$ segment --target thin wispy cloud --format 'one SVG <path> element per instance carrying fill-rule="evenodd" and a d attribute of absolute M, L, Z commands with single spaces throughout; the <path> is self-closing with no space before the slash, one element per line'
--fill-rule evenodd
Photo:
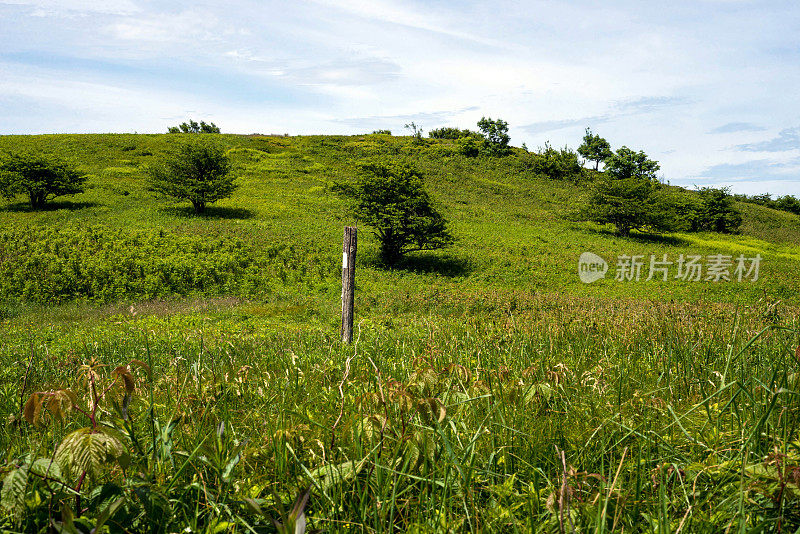
<path fill-rule="evenodd" d="M 477 111 L 477 107 L 473 106 L 456 110 L 450 110 L 383 116 L 356 117 L 340 119 L 334 119 L 334 122 L 350 126 L 365 128 L 384 129 L 388 129 L 395 128 L 397 134 L 400 134 L 398 128 L 402 127 L 411 122 L 435 126 L 447 123 L 463 113 Z"/>
<path fill-rule="evenodd" d="M 675 106 L 688 104 L 689 100 L 683 97 L 650 96 L 615 102 L 607 113 L 600 115 L 590 116 L 573 119 L 564 119 L 543 121 L 522 126 L 521 128 L 531 134 L 541 134 L 578 126 L 592 127 L 610 122 L 615 119 L 643 114 L 651 113 Z"/>
<path fill-rule="evenodd" d="M 400 65 L 387 59 L 372 57 L 355 58 L 334 60 L 323 63 L 303 62 L 299 61 L 289 62 L 276 61 L 270 58 L 253 54 L 249 49 L 229 51 L 226 55 L 238 61 L 254 63 L 265 74 L 301 85 L 322 85 L 326 84 L 347 85 L 371 85 L 395 79 L 401 75 L 402 71 Z"/>
<path fill-rule="evenodd" d="M 712 134 L 723 134 L 743 132 L 754 132 L 767 130 L 765 128 L 752 123 L 742 122 L 731 122 L 715 128 L 708 132 Z"/>
<path fill-rule="evenodd" d="M 800 127 L 796 127 L 783 130 L 779 132 L 778 136 L 768 140 L 760 142 L 744 144 L 736 146 L 739 150 L 757 152 L 782 152 L 792 150 L 800 149 Z"/>

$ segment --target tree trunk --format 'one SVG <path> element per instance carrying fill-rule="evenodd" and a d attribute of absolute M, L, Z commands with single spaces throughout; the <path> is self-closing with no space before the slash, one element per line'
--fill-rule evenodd
<path fill-rule="evenodd" d="M 193 201 L 194 211 L 195 209 L 195 214 L 201 214 L 204 212 L 205 208 L 205 202 L 199 201 Z"/>
<path fill-rule="evenodd" d="M 30 202 L 32 209 L 40 209 L 44 207 L 46 200 L 46 194 L 38 193 L 30 193 Z"/>
<path fill-rule="evenodd" d="M 400 248 L 393 246 L 386 246 L 386 244 L 382 244 L 380 251 L 381 259 L 386 266 L 393 267 L 399 262 L 403 255 Z"/>

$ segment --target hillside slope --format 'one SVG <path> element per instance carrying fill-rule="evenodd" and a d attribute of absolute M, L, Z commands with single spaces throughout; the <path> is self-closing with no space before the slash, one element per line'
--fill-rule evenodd
<path fill-rule="evenodd" d="M 432 141 L 422 148 L 411 144 L 409 138 L 382 135 L 281 137 L 221 135 L 214 138 L 225 146 L 236 165 L 240 187 L 231 198 L 214 205 L 204 217 L 193 216 L 187 204 L 156 198 L 146 190 L 144 167 L 188 139 L 179 135 L 96 134 L 94 135 L 0 136 L 0 151 L 27 150 L 53 153 L 67 159 L 89 175 L 86 193 L 57 200 L 48 211 L 30 212 L 21 198 L 0 204 L 0 221 L 5 232 L 44 227 L 60 232 L 96 226 L 95 232 L 157 233 L 170 239 L 236 239 L 247 255 L 273 247 L 272 256 L 286 254 L 283 263 L 314 274 L 314 280 L 306 285 L 272 284 L 265 273 L 253 278 L 247 288 L 213 282 L 176 284 L 173 289 L 148 293 L 125 288 L 101 294 L 81 295 L 79 290 L 66 289 L 56 300 L 82 299 L 135 301 L 175 294 L 261 296 L 265 288 L 282 286 L 295 299 L 298 293 L 322 299 L 324 308 L 335 308 L 338 298 L 337 264 L 343 225 L 354 224 L 344 202 L 329 190 L 331 183 L 354 177 L 356 160 L 383 155 L 408 160 L 423 171 L 429 190 L 449 221 L 458 242 L 449 250 L 411 255 L 399 270 L 387 271 L 376 266 L 376 245 L 367 228 L 362 228 L 358 263 L 359 307 L 387 314 L 412 309 L 444 309 L 442 302 L 457 301 L 456 311 L 493 298 L 524 298 L 537 294 L 555 294 L 606 299 L 626 298 L 751 304 L 764 296 L 797 304 L 800 266 L 800 217 L 758 206 L 739 204 L 745 218 L 741 235 L 675 233 L 663 236 L 640 235 L 627 239 L 617 237 L 606 228 L 576 220 L 575 214 L 586 193 L 587 185 L 551 180 L 527 170 L 519 153 L 499 159 L 469 158 L 459 155 L 451 141 Z M 650 255 L 662 260 L 664 253 L 674 263 L 681 254 L 706 256 L 714 254 L 763 256 L 759 281 L 725 282 L 675 280 L 646 280 Z M 612 265 L 606 279 L 583 285 L 577 275 L 577 260 L 585 250 L 598 254 Z M 645 263 L 640 281 L 615 281 L 613 268 L 619 255 L 642 255 Z M 5 300 L 35 299 L 36 288 L 21 296 L 19 288 L 5 291 Z M 6 272 L 20 270 L 6 245 Z M 295 273 L 290 278 L 300 283 L 305 275 Z M 260 269 L 269 263 L 255 263 L 252 269 Z M 51 239 L 40 233 L 35 239 Z M 67 246 L 59 254 L 70 255 Z"/>

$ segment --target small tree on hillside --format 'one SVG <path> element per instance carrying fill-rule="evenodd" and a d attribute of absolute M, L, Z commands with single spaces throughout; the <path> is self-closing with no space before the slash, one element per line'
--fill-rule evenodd
<path fill-rule="evenodd" d="M 412 133 L 412 142 L 415 144 L 424 144 L 423 135 L 424 130 L 417 125 L 413 122 L 410 123 L 406 124 L 405 123 L 404 128 L 410 130 Z"/>
<path fill-rule="evenodd" d="M 613 155 L 609 142 L 598 135 L 593 134 L 589 128 L 586 128 L 585 135 L 583 138 L 583 142 L 578 149 L 578 154 L 587 159 L 595 162 L 595 171 L 599 170 L 599 163 Z"/>
<path fill-rule="evenodd" d="M 776 199 L 775 204 L 777 209 L 789 212 L 800 215 L 800 200 L 790 195 L 786 195 Z"/>
<path fill-rule="evenodd" d="M 72 195 L 83 192 L 86 176 L 68 166 L 65 162 L 33 154 L 17 153 L 9 156 L 0 166 L 0 193 L 9 200 L 20 194 L 24 194 L 28 196 L 30 204 L 33 209 L 40 209 L 44 207 L 47 201 L 59 196 Z"/>
<path fill-rule="evenodd" d="M 148 168 L 149 179 L 148 184 L 153 191 L 178 199 L 191 201 L 196 214 L 202 213 L 208 204 L 231 196 L 236 187 L 235 178 L 231 173 L 232 167 L 229 159 L 222 149 L 213 145 L 197 144 L 188 144 L 180 147 L 178 154 L 167 160 L 161 165 Z"/>
<path fill-rule="evenodd" d="M 733 204 L 733 199 L 727 188 L 721 188 L 703 187 L 698 192 L 700 201 L 692 216 L 690 229 L 694 231 L 711 231 L 723 233 L 735 233 L 742 224 L 742 216 Z"/>
<path fill-rule="evenodd" d="M 675 227 L 674 211 L 667 195 L 655 174 L 660 167 L 657 162 L 649 159 L 643 151 L 636 152 L 624 146 L 606 160 L 606 167 L 602 177 L 597 181 L 584 212 L 588 219 L 600 223 L 613 223 L 619 235 L 628 236 L 633 229 L 647 229 L 659 231 L 670 230 Z"/>
<path fill-rule="evenodd" d="M 168 133 L 214 133 L 218 134 L 222 131 L 213 122 L 208 124 L 203 121 L 199 123 L 190 119 L 188 123 L 184 122 L 178 126 L 168 128 Z"/>
<path fill-rule="evenodd" d="M 360 165 L 363 172 L 353 183 L 335 185 L 333 189 L 353 202 L 353 211 L 357 220 L 371 226 L 379 243 L 381 260 L 388 266 L 396 265 L 405 254 L 415 251 L 439 249 L 450 244 L 453 239 L 447 228 L 446 220 L 433 206 L 420 173 L 408 164 L 383 161 L 379 161 Z"/>
<path fill-rule="evenodd" d="M 494 120 L 484 117 L 476 124 L 484 135 L 483 149 L 486 154 L 493 156 L 504 156 L 511 152 L 508 145 L 510 140 L 508 133 L 508 123 L 500 119 Z"/>

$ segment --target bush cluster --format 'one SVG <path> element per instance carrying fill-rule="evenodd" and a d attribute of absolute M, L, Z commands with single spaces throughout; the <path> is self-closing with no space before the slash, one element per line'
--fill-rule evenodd
<path fill-rule="evenodd" d="M 460 129 L 452 127 L 442 127 L 440 128 L 429 130 L 429 137 L 433 139 L 448 139 L 453 140 L 478 135 L 477 133 L 466 129 Z"/>
<path fill-rule="evenodd" d="M 31 209 L 43 209 L 48 201 L 59 196 L 74 195 L 83 192 L 86 176 L 74 169 L 67 163 L 49 156 L 26 153 L 11 153 L 4 161 L 0 162 L 0 195 L 10 200 L 21 194 L 28 196 Z"/>
<path fill-rule="evenodd" d="M 19 225 L 0 230 L 0 300 L 51 303 L 75 299 L 105 302 L 129 299 L 140 300 L 192 294 L 253 296 L 296 284 L 315 284 L 322 281 L 336 279 L 338 268 L 333 260 L 321 258 L 318 250 L 304 250 L 284 244 L 260 247 L 226 236 L 179 235 L 155 230 L 131 232 L 102 226 L 82 227 L 32 227 Z"/>
<path fill-rule="evenodd" d="M 220 128 L 213 123 L 206 123 L 202 121 L 199 123 L 190 119 L 188 123 L 186 122 L 182 123 L 178 126 L 170 127 L 167 132 L 172 134 L 176 133 L 215 133 L 217 134 L 221 133 Z"/>
<path fill-rule="evenodd" d="M 623 146 L 614 153 L 605 139 L 593 133 L 588 128 L 577 153 L 595 163 L 594 181 L 588 199 L 582 209 L 584 219 L 604 224 L 613 224 L 619 235 L 626 236 L 634 229 L 642 231 L 711 231 L 723 233 L 736 233 L 742 223 L 742 216 L 735 207 L 728 189 L 706 187 L 696 191 L 688 191 L 682 188 L 668 187 L 659 180 L 656 174 L 660 167 L 657 161 L 652 160 L 642 151 L 635 151 Z M 556 151 L 548 147 L 544 153 L 550 153 L 550 158 L 556 160 Z M 562 156 L 573 156 L 567 148 L 561 151 Z M 604 165 L 604 171 L 598 171 L 601 161 Z"/>
<path fill-rule="evenodd" d="M 544 148 L 539 150 L 538 152 L 528 153 L 526 157 L 526 166 L 539 175 L 545 176 L 551 179 L 574 181 L 579 180 L 582 175 L 582 167 L 579 161 L 576 153 L 567 147 L 560 149 L 555 149 L 547 143 Z"/>
<path fill-rule="evenodd" d="M 729 193 L 729 189 L 705 187 L 692 194 L 688 193 L 688 205 L 681 211 L 684 215 L 685 229 L 692 231 L 710 231 L 722 233 L 733 233 L 737 232 L 742 222 L 742 216 L 733 205 L 734 199 Z"/>

